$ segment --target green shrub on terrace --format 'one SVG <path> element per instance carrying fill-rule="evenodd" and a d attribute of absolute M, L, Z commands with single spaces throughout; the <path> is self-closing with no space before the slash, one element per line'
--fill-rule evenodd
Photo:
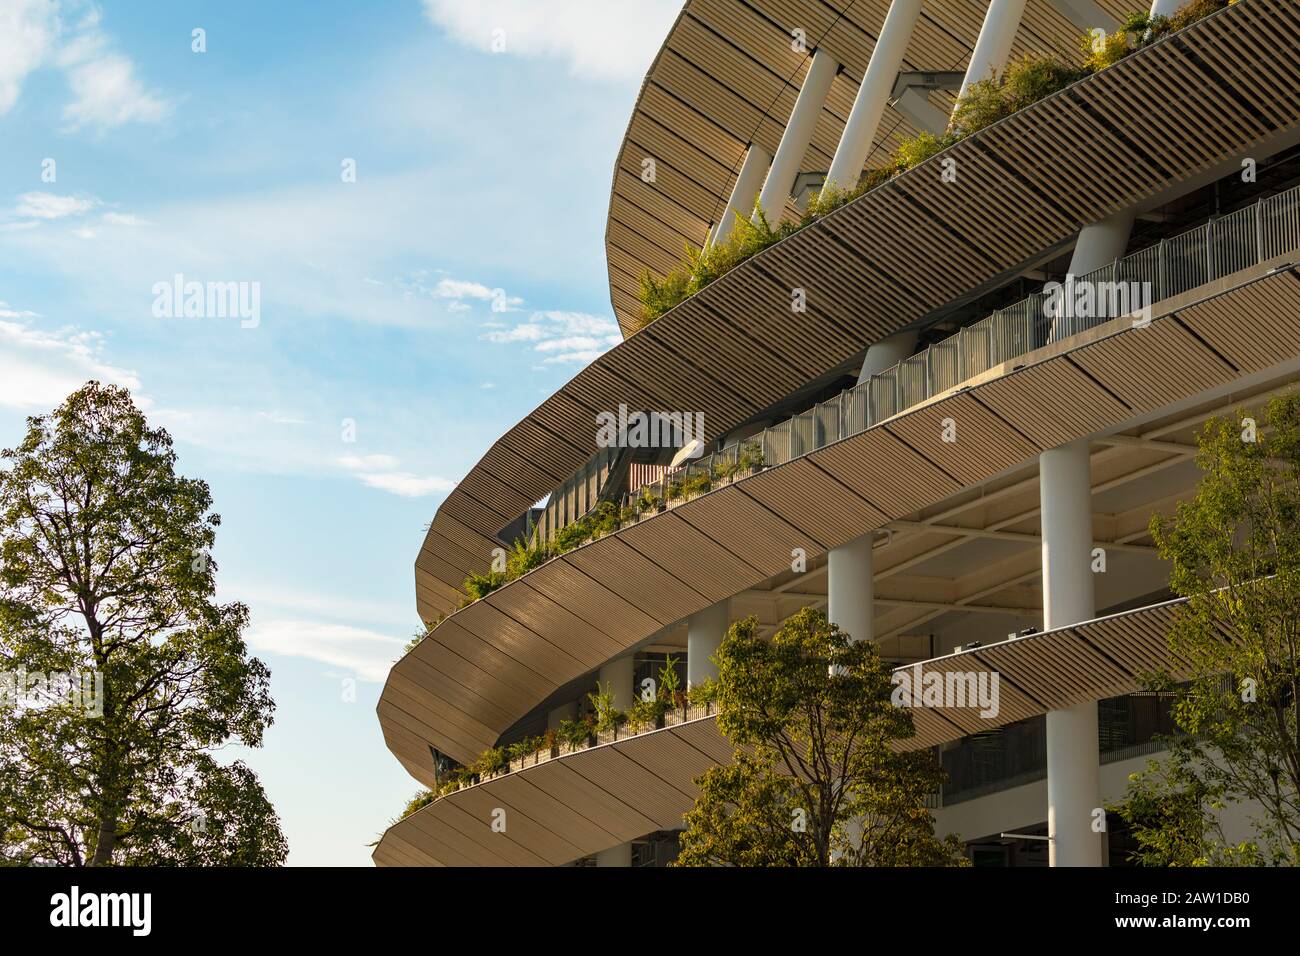
<path fill-rule="evenodd" d="M 506 573 L 490 570 L 483 574 L 471 574 L 466 577 L 463 583 L 463 587 L 468 599 L 467 604 L 480 599 L 498 588 L 508 581 Z"/>
<path fill-rule="evenodd" d="M 550 751 L 550 741 L 548 737 L 539 735 L 522 739 L 506 748 L 510 762 L 521 761 L 542 751 Z"/>
<path fill-rule="evenodd" d="M 595 731 L 594 720 L 590 714 L 581 719 L 562 721 L 557 729 L 557 739 L 569 745 L 572 750 L 585 745 Z"/>
<path fill-rule="evenodd" d="M 683 263 L 660 280 L 647 269 L 641 277 L 639 297 L 643 305 L 642 327 L 751 256 L 796 231 L 802 225 L 786 223 L 773 228 L 763 212 L 755 203 L 754 212 L 758 221 L 754 222 L 737 212 L 733 229 L 728 239 L 698 248 L 686 244 Z"/>
<path fill-rule="evenodd" d="M 1192 1 L 1179 8 L 1167 18 L 1157 17 L 1151 24 L 1151 34 L 1149 42 L 1178 31 L 1218 11 L 1235 4 L 1239 0 L 1190 0 Z"/>
<path fill-rule="evenodd" d="M 588 699 L 592 706 L 595 713 L 594 728 L 596 732 L 605 732 L 614 730 L 627 722 L 627 715 L 621 710 L 614 706 L 614 694 L 609 683 L 602 685 L 598 682 L 596 691 L 588 694 Z"/>
<path fill-rule="evenodd" d="M 401 813 L 398 819 L 402 819 L 414 813 L 433 802 L 437 799 L 438 794 L 431 790 L 426 789 L 419 792 L 410 800 Z"/>
<path fill-rule="evenodd" d="M 512 581 L 545 562 L 549 557 L 547 548 L 540 540 L 539 531 L 534 530 L 532 539 L 526 542 L 523 538 L 517 539 L 508 554 L 506 564 L 506 577 Z"/>
<path fill-rule="evenodd" d="M 955 136 L 954 140 L 968 136 L 1017 112 L 1083 78 L 1088 72 L 1082 68 L 1068 65 L 1055 58 L 1028 54 L 1011 62 L 1001 74 L 972 84 L 954 109 L 949 136 Z"/>
<path fill-rule="evenodd" d="M 509 762 L 510 758 L 506 748 L 502 747 L 493 747 L 483 752 L 470 767 L 471 772 L 480 779 L 495 774 L 503 772 L 509 769 Z"/>
<path fill-rule="evenodd" d="M 1083 56 L 1084 69 L 1090 73 L 1098 72 L 1120 61 L 1134 51 L 1140 43 L 1140 39 L 1146 30 L 1146 16 L 1142 14 L 1129 14 L 1119 29 L 1110 34 L 1100 31 L 1096 34 L 1083 34 L 1079 40 L 1079 47 Z"/>
<path fill-rule="evenodd" d="M 1089 73 L 1095 73 L 1110 66 L 1136 51 L 1209 15 L 1234 4 L 1238 0 L 1194 0 L 1177 10 L 1170 16 L 1151 17 L 1145 12 L 1130 12 L 1116 32 L 1097 36 L 1087 34 L 1080 38 L 1084 69 Z"/>

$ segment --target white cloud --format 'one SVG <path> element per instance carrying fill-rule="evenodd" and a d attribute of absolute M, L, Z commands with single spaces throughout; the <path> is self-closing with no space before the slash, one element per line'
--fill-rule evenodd
<path fill-rule="evenodd" d="M 681 0 L 638 0 L 634 3 L 594 2 L 590 0 L 423 0 L 427 18 L 461 44 L 480 51 L 528 57 L 543 56 L 567 61 L 576 75 L 623 81 L 639 81 L 648 69 L 681 8 Z"/>
<path fill-rule="evenodd" d="M 545 311 L 532 313 L 528 320 L 505 330 L 495 329 L 482 334 L 482 339 L 499 344 L 531 342 L 533 351 L 547 355 L 542 361 L 544 365 L 565 364 L 587 364 L 621 341 L 618 326 L 613 320 L 606 317 L 571 311 Z"/>
<path fill-rule="evenodd" d="M 444 278 L 437 283 L 434 292 L 438 297 L 453 300 L 447 307 L 453 311 L 465 311 L 469 305 L 462 300 L 469 299 L 491 302 L 492 312 L 506 312 L 515 311 L 523 302 L 523 298 L 508 295 L 502 288 L 491 288 L 478 282 Z"/>
<path fill-rule="evenodd" d="M 455 486 L 455 482 L 434 476 L 423 477 L 407 472 L 398 472 L 360 474 L 360 480 L 367 486 L 405 497 L 422 497 L 432 494 L 450 492 Z"/>
<path fill-rule="evenodd" d="M 483 338 L 491 342 L 500 344 L 529 341 L 535 342 L 544 339 L 548 332 L 542 325 L 535 323 L 523 323 L 505 331 L 491 331 L 484 334 Z"/>
<path fill-rule="evenodd" d="M 64 108 L 63 115 L 73 129 L 89 125 L 102 130 L 128 122 L 159 122 L 170 114 L 172 104 L 148 90 L 136 75 L 135 65 L 131 58 L 114 50 L 111 39 L 101 28 L 101 15 L 92 5 L 69 31 L 56 0 L 3 0 L 0 4 L 0 116 L 10 111 L 17 102 L 27 75 L 48 64 L 65 71 L 73 99 Z"/>
<path fill-rule="evenodd" d="M 374 454 L 361 456 L 344 456 L 338 459 L 340 465 L 357 476 L 360 481 L 367 486 L 405 497 L 420 497 L 437 493 L 447 493 L 455 487 L 455 482 L 436 476 L 421 476 L 400 469 L 400 460 L 391 455 Z"/>
<path fill-rule="evenodd" d="M 336 623 L 324 623 L 302 620 L 276 620 L 259 622 L 255 619 L 247 632 L 247 642 L 254 650 L 285 656 L 305 658 L 340 668 L 368 682 L 383 683 L 394 660 L 400 655 L 405 640 L 362 628 Z"/>
<path fill-rule="evenodd" d="M 147 225 L 151 224 L 145 220 L 132 214 L 127 214 L 109 211 L 103 214 L 102 219 L 106 224 L 132 227 Z"/>
<path fill-rule="evenodd" d="M 126 56 L 110 53 L 89 60 L 71 68 L 68 80 L 75 100 L 65 106 L 63 114 L 74 129 L 90 125 L 102 130 L 130 122 L 158 123 L 171 113 L 171 104 L 148 92 L 136 76 L 133 62 Z"/>
<path fill-rule="evenodd" d="M 26 409 L 51 409 L 90 379 L 122 385 L 135 392 L 141 387 L 136 373 L 105 363 L 99 355 L 101 343 L 99 335 L 73 330 L 43 331 L 21 322 L 0 320 L 0 405 Z M 30 314 L 0 308 L 0 316 L 25 316 Z"/>
<path fill-rule="evenodd" d="M 58 33 L 57 6 L 48 0 L 8 0 L 0 5 L 0 115 L 7 113 L 16 103 L 26 76 L 44 62 L 50 54 Z"/>
<path fill-rule="evenodd" d="M 18 197 L 13 212 L 15 216 L 26 219 L 52 220 L 72 215 L 78 215 L 86 212 L 99 203 L 94 197 L 84 197 L 64 195 L 41 191 L 23 193 Z"/>
<path fill-rule="evenodd" d="M 30 318 L 37 317 L 38 313 L 26 310 L 20 311 L 16 311 L 9 308 L 7 303 L 0 299 L 0 319 L 7 319 Z"/>

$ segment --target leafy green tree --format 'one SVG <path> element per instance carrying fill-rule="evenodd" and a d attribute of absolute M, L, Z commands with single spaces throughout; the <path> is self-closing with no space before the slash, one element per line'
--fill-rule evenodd
<path fill-rule="evenodd" d="M 1171 588 L 1187 600 L 1167 638 L 1171 655 L 1191 682 L 1178 685 L 1170 673 L 1151 675 L 1150 686 L 1174 694 L 1173 715 L 1181 734 L 1172 740 L 1170 755 L 1132 778 L 1123 802 L 1116 809 L 1132 828 L 1140 848 L 1138 861 L 1159 865 L 1249 863 L 1300 864 L 1300 727 L 1297 723 L 1300 684 L 1300 396 L 1289 394 L 1270 401 L 1263 421 L 1218 419 L 1206 423 L 1199 437 L 1198 463 L 1202 473 L 1195 498 L 1180 504 L 1172 520 L 1153 519 L 1151 527 L 1162 556 L 1172 563 Z M 1221 809 L 1249 801 L 1262 807 L 1253 819 L 1254 839 L 1233 847 L 1225 844 L 1218 820 Z"/>
<path fill-rule="evenodd" d="M 274 710 L 266 665 L 248 656 L 241 634 L 249 618 L 244 604 L 214 602 L 216 564 L 209 556 L 219 522 L 206 483 L 176 475 L 172 440 L 165 430 L 151 428 L 124 389 L 89 382 L 49 415 L 30 418 L 23 443 L 1 453 L 0 482 L 0 669 L 9 674 L 95 674 L 103 689 L 78 698 L 55 691 L 20 706 L 0 706 L 0 863 L 75 865 L 276 865 L 288 852 L 277 818 L 254 773 L 241 762 L 219 763 L 213 752 L 230 742 L 259 747 Z"/>
<path fill-rule="evenodd" d="M 712 767 L 698 781 L 701 791 L 688 815 L 677 865 L 798 866 L 860 865 L 865 866 L 959 865 L 965 861 L 957 838 L 937 839 L 925 801 L 941 782 L 941 771 L 930 751 L 897 753 L 892 744 L 913 734 L 911 712 L 891 704 L 891 671 L 868 642 L 855 642 L 818 612 L 807 608 L 787 620 L 770 641 L 758 637 L 753 617 L 733 625 L 718 652 L 718 726 L 737 750 L 733 765 Z"/>

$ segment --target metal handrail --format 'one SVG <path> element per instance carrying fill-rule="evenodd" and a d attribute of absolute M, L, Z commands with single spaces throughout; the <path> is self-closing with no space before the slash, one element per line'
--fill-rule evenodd
<path fill-rule="evenodd" d="M 1094 307 L 1088 314 L 1052 318 L 1048 313 L 1048 295 L 1041 291 L 998 311 L 811 409 L 691 464 L 692 473 L 709 471 L 742 444 L 754 443 L 761 449 L 764 468 L 778 465 L 863 431 L 1009 361 L 1016 360 L 1042 347 L 1131 313 L 1121 310 L 1132 301 L 1113 297 L 1113 283 L 1141 284 L 1151 291 L 1144 304 L 1152 305 L 1300 247 L 1300 189 L 1299 185 L 1139 251 L 1086 275 L 1067 279 L 1066 290 L 1091 290 Z M 669 485 L 666 479 L 650 487 L 663 498 Z M 643 489 L 631 489 L 624 504 L 636 498 Z"/>

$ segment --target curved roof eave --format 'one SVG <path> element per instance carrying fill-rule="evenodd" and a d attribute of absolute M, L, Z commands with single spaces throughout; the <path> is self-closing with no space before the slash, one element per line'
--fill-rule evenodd
<path fill-rule="evenodd" d="M 619 406 L 701 412 L 712 438 L 859 353 L 869 342 L 892 333 L 1010 273 L 1070 239 L 1080 227 L 1153 195 L 1172 181 L 1185 180 L 1268 139 L 1276 130 L 1300 124 L 1300 103 L 1289 84 L 1291 50 L 1300 47 L 1300 8 L 1277 0 L 1251 0 L 1200 22 L 960 142 L 942 155 L 958 160 L 961 187 L 940 183 L 929 163 L 918 166 L 746 261 L 594 361 L 495 443 L 439 508 L 416 561 L 417 608 L 426 622 L 456 607 L 463 577 L 487 570 L 497 532 L 563 481 L 595 452 L 595 413 Z M 797 286 L 817 291 L 798 323 L 790 321 L 789 290 Z M 1142 101 L 1159 101 L 1160 110 L 1140 111 Z"/>
<path fill-rule="evenodd" d="M 612 307 L 625 334 L 637 327 L 640 311 L 634 295 L 643 270 L 662 275 L 680 259 L 685 243 L 700 247 L 727 203 L 746 148 L 752 141 L 774 154 L 813 52 L 824 47 L 841 64 L 801 164 L 801 172 L 823 173 L 829 165 L 889 6 L 889 0 L 770 0 L 744 4 L 731 0 L 687 0 L 642 83 L 612 175 L 605 241 Z M 982 23 L 983 3 L 925 4 L 902 61 L 903 72 L 943 72 L 964 71 Z M 1074 56 L 1083 28 L 1072 23 L 1047 0 L 1031 0 L 1022 17 L 1012 54 L 1059 52 Z M 900 140 L 920 132 L 904 114 L 887 105 L 868 160 L 873 163 L 890 154 Z M 1132 5 L 1126 0 L 1101 0 L 1100 6 L 1119 21 Z M 930 103 L 946 115 L 955 100 L 951 91 L 933 91 Z M 648 184 L 641 178 L 642 161 L 653 157 L 664 174 Z M 806 52 L 793 49 L 793 30 L 803 30 Z"/>
<path fill-rule="evenodd" d="M 1006 471 L 1032 462 L 1042 451 L 1111 429 L 1237 379 L 1267 371 L 1300 353 L 1300 275 L 1289 267 L 1210 294 L 1138 329 L 1116 319 L 1108 334 L 1053 352 L 1007 374 L 950 393 L 840 441 L 713 491 L 555 558 L 451 616 L 393 667 L 378 712 L 388 746 L 419 779 L 427 779 L 429 744 L 465 762 L 495 743 L 502 732 L 560 687 L 676 622 L 786 569 L 792 546 L 814 556 Z M 967 439 L 958 445 L 941 441 L 945 416 L 961 420 Z M 1269 337 L 1240 322 L 1243 309 L 1268 320 Z"/>

